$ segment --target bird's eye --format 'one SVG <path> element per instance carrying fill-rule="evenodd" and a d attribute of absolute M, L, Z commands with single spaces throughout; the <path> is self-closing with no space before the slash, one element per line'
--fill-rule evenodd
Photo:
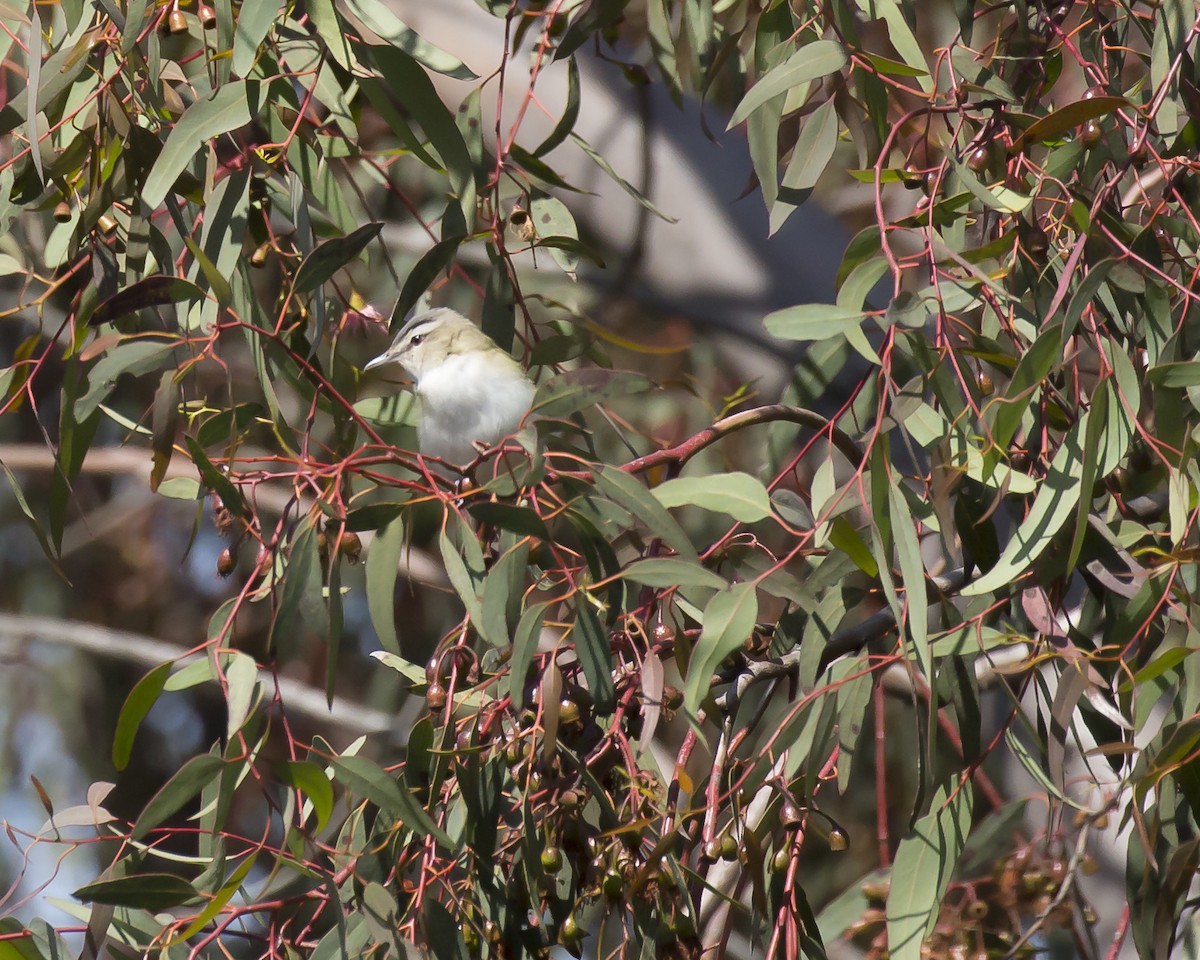
<path fill-rule="evenodd" d="M 414 347 L 420 345 L 426 337 L 423 335 L 419 334 L 412 337 L 410 341 L 410 346 Z"/>

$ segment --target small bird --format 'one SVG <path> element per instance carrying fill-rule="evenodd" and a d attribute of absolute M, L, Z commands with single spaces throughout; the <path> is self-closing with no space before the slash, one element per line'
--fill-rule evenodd
<path fill-rule="evenodd" d="M 476 444 L 492 445 L 516 430 L 531 406 L 535 389 L 518 362 L 464 316 L 449 308 L 436 308 L 413 317 L 402 327 L 387 350 L 367 363 L 364 371 L 398 362 L 411 374 L 421 407 L 418 425 L 419 452 L 462 467 L 477 459 L 479 449 Z"/>

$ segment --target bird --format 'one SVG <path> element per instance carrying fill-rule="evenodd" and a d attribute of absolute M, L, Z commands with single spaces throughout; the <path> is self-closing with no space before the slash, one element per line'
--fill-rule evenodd
<path fill-rule="evenodd" d="M 439 458 L 451 465 L 463 468 L 477 459 L 482 445 L 490 446 L 516 431 L 531 407 L 536 388 L 518 362 L 470 320 L 453 309 L 442 307 L 420 313 L 406 322 L 385 351 L 365 364 L 364 371 L 396 363 L 404 367 L 413 378 L 413 388 L 420 402 L 418 425 L 418 449 L 422 455 Z"/>

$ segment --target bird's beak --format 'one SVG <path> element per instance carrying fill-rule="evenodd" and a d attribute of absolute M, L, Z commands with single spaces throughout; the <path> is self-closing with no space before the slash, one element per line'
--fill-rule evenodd
<path fill-rule="evenodd" d="M 391 355 L 391 351 L 389 350 L 371 360 L 363 367 L 363 371 L 365 372 L 392 362 L 394 358 Z"/>

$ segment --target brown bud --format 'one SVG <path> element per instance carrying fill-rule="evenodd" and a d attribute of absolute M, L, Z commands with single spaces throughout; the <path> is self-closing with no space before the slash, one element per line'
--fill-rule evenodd
<path fill-rule="evenodd" d="M 340 551 L 350 563 L 357 563 L 361 555 L 362 547 L 361 539 L 358 534 L 352 531 L 347 531 L 342 537 L 340 544 Z"/>
<path fill-rule="evenodd" d="M 989 149 L 985 146 L 979 146 L 969 153 L 967 160 L 967 166 L 975 173 L 981 175 L 987 172 L 990 165 L 991 157 Z"/>
<path fill-rule="evenodd" d="M 217 561 L 217 572 L 223 578 L 230 576 L 234 571 L 236 567 L 236 556 L 232 548 L 226 547 L 220 554 Z"/>
<path fill-rule="evenodd" d="M 1079 135 L 1081 142 L 1085 149 L 1092 149 L 1099 145 L 1103 135 L 1103 131 L 1101 125 L 1095 120 L 1088 120 L 1082 127 Z"/>
<path fill-rule="evenodd" d="M 436 712 L 445 708 L 447 701 L 447 695 L 445 690 L 440 683 L 434 683 L 429 686 L 426 693 L 426 703 L 427 709 L 431 712 Z"/>
<path fill-rule="evenodd" d="M 784 801 L 780 813 L 780 822 L 786 830 L 796 830 L 801 826 L 803 818 L 802 813 L 798 806 L 789 799 Z"/>
<path fill-rule="evenodd" d="M 980 371 L 977 375 L 976 379 L 978 387 L 982 396 L 987 397 L 992 395 L 995 389 L 993 380 L 986 372 Z"/>

